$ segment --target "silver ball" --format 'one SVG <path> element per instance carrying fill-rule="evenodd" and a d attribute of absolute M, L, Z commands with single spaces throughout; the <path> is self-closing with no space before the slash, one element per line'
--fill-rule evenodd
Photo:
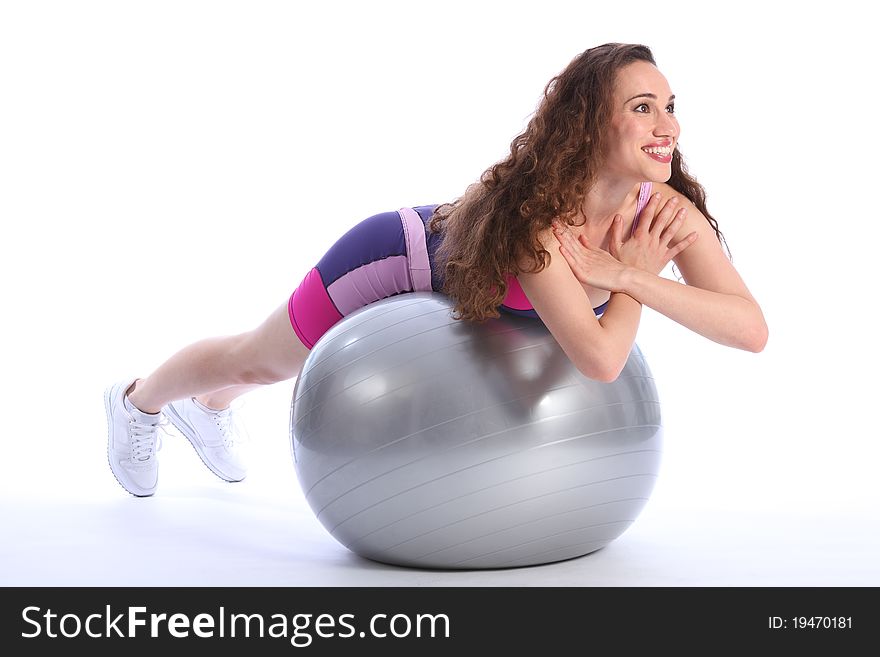
<path fill-rule="evenodd" d="M 584 377 L 572 364 L 541 321 L 507 314 L 480 324 L 451 319 L 452 302 L 442 293 L 420 292 L 393 296 L 363 307 L 339 321 L 313 346 L 294 388 L 289 432 L 298 480 L 314 513 L 334 538 L 360 556 L 386 563 L 427 568 L 474 569 L 536 565 L 582 556 L 603 547 L 626 531 L 646 504 L 659 472 L 662 443 L 660 404 L 651 373 L 637 345 L 618 379 L 608 384 Z"/>

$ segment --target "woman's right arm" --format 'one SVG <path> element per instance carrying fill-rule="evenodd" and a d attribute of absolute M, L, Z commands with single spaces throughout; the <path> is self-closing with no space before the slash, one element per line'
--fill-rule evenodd
<path fill-rule="evenodd" d="M 624 293 L 613 293 L 601 320 L 596 317 L 585 290 L 572 271 L 559 249 L 559 243 L 550 229 L 539 234 L 539 240 L 550 255 L 550 264 L 538 273 L 519 273 L 518 279 L 524 292 L 545 325 L 577 369 L 587 377 L 607 382 L 615 380 L 624 366 L 634 343 L 641 314 L 641 304 Z"/>

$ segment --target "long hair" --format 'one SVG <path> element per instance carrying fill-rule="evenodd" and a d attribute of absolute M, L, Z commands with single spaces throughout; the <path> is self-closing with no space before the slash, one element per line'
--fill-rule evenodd
<path fill-rule="evenodd" d="M 428 225 L 431 233 L 445 233 L 434 256 L 443 278 L 442 292 L 454 302 L 454 318 L 480 322 L 501 316 L 497 309 L 507 294 L 506 275 L 541 271 L 549 262 L 550 253 L 543 248 L 537 236 L 556 219 L 566 221 L 576 215 L 583 200 L 597 178 L 605 150 L 606 128 L 611 122 L 614 86 L 619 69 L 639 59 L 656 65 L 648 46 L 611 43 L 585 50 L 546 85 L 543 98 L 525 130 L 512 140 L 509 156 L 488 168 L 456 201 L 438 205 Z M 708 219 L 720 241 L 724 241 L 715 219 L 707 212 L 705 190 L 688 172 L 679 149 L 674 149 L 671 176 L 667 184 L 691 200 Z M 525 270 L 517 265 L 523 261 L 530 263 Z"/>

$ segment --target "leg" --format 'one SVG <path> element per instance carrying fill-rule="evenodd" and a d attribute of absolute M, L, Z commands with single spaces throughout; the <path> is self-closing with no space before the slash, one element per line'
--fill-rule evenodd
<path fill-rule="evenodd" d="M 309 352 L 296 335 L 290 323 L 286 302 L 274 312 L 256 329 L 239 335 L 209 338 L 188 346 L 172 356 L 147 378 L 136 380 L 128 398 L 137 408 L 146 413 L 156 413 L 169 402 L 190 397 L 204 396 L 205 401 L 227 404 L 232 399 L 254 387 L 279 382 L 296 376 Z M 216 391 L 221 391 L 216 398 L 210 394 Z"/>
<path fill-rule="evenodd" d="M 378 213 L 362 221 L 340 238 L 303 280 L 286 303 L 273 312 L 258 328 L 243 334 L 205 339 L 178 351 L 147 378 L 120 382 L 105 390 L 105 405 L 108 421 L 108 456 L 113 473 L 126 490 L 137 496 L 152 496 L 157 484 L 156 434 L 161 412 L 189 440 L 207 466 L 226 481 L 240 481 L 246 473 L 234 450 L 235 432 L 230 430 L 232 416 L 225 407 L 236 397 L 256 387 L 289 379 L 299 374 L 312 346 L 342 317 L 371 302 L 402 292 L 431 289 L 431 272 L 423 222 L 415 210 L 405 208 L 397 212 Z"/>
<path fill-rule="evenodd" d="M 263 387 L 261 384 L 249 384 L 245 385 L 236 385 L 225 388 L 194 397 L 205 406 L 213 410 L 222 410 L 228 407 L 233 400 L 246 393 L 258 388 Z"/>

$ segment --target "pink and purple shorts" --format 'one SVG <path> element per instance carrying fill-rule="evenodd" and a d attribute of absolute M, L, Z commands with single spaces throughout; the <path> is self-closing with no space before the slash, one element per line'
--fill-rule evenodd
<path fill-rule="evenodd" d="M 432 274 L 433 253 L 438 245 L 439 234 L 428 233 L 425 225 L 438 205 L 428 205 L 376 214 L 358 223 L 340 238 L 308 273 L 289 299 L 288 308 L 291 324 L 303 344 L 310 349 L 327 330 L 345 316 L 366 305 L 387 297 L 414 291 L 439 291 L 442 281 Z"/>
<path fill-rule="evenodd" d="M 345 316 L 362 307 L 381 299 L 408 292 L 425 291 L 441 292 L 443 285 L 442 275 L 434 264 L 434 256 L 443 234 L 429 232 L 426 226 L 438 204 L 403 208 L 370 216 L 354 226 L 337 241 L 308 273 L 290 297 L 288 304 L 289 317 L 294 330 L 303 344 L 310 350 L 326 331 Z M 511 314 L 540 319 L 514 277 L 508 275 L 508 292 L 499 310 Z M 594 310 L 598 316 L 606 308 L 604 304 Z"/>

